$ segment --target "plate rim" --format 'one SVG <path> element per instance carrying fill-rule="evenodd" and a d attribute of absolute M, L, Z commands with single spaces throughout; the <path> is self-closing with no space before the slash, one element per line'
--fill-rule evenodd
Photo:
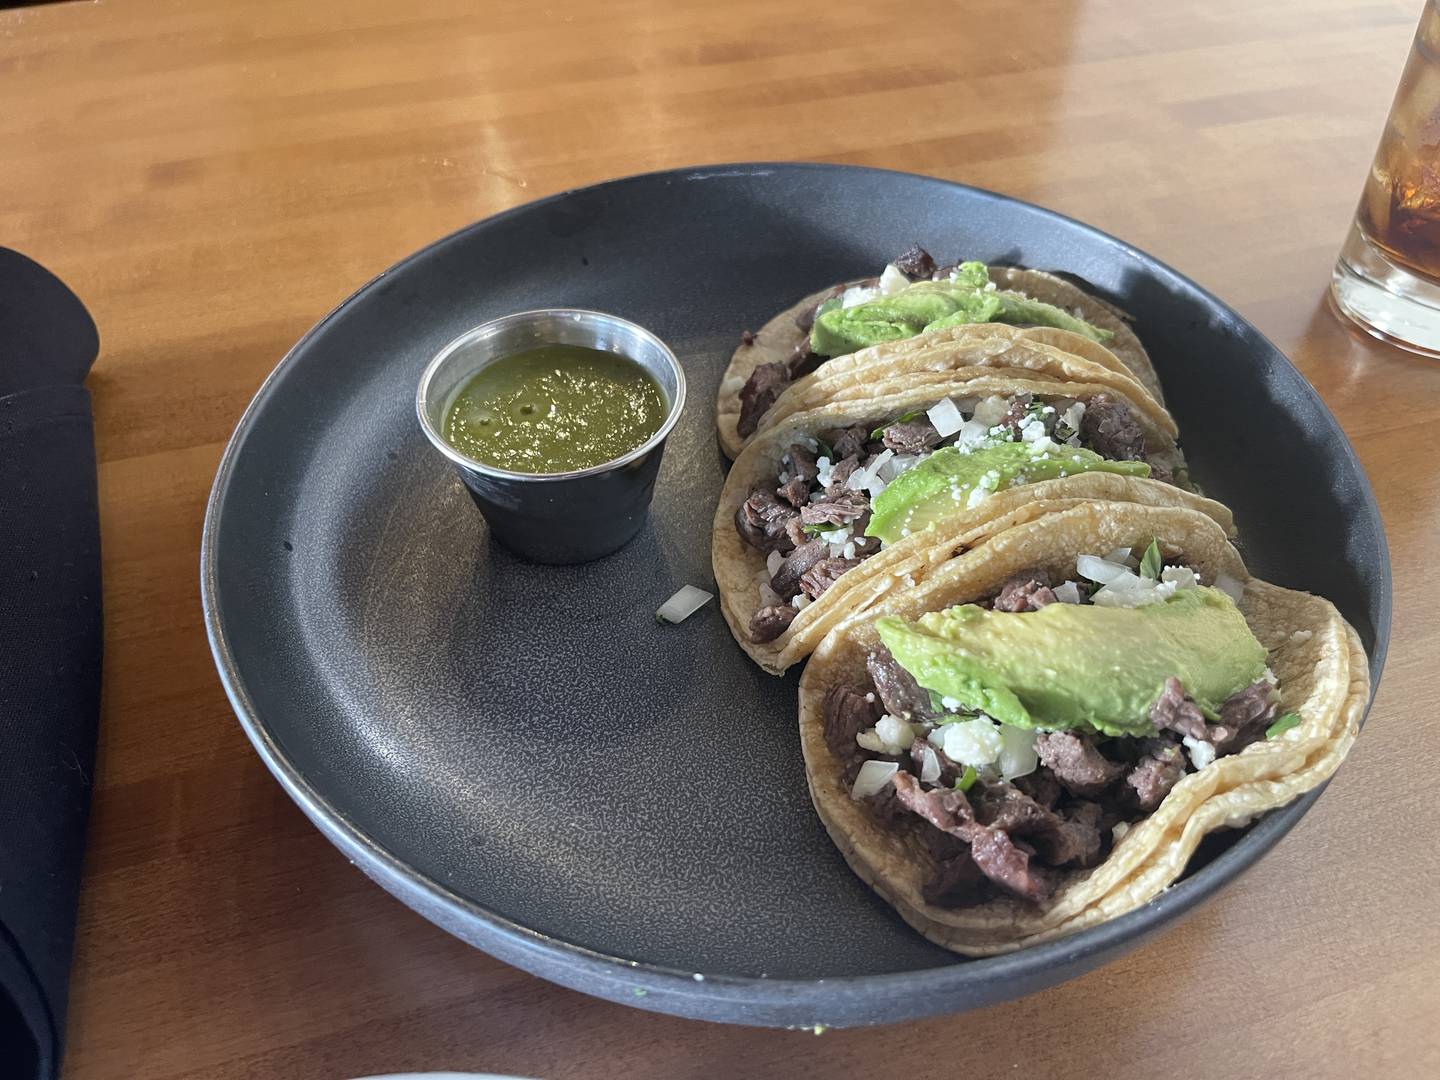
<path fill-rule="evenodd" d="M 1001 193 L 937 176 L 835 162 L 730 162 L 648 171 L 569 188 L 499 211 L 433 240 L 365 281 L 318 320 L 291 346 L 255 392 L 229 437 L 207 500 L 200 549 L 201 603 L 209 646 L 225 693 L 249 741 L 269 771 L 320 832 L 376 882 L 443 929 L 502 960 L 545 979 L 622 1004 L 687 1017 L 771 1026 L 852 1025 L 892 1022 L 958 1012 L 1022 996 L 1079 974 L 1095 954 L 1118 956 L 1171 926 L 1259 861 L 1309 810 L 1329 782 L 1264 815 L 1210 863 L 1141 907 L 1068 936 L 998 956 L 953 961 L 920 970 L 797 979 L 699 973 L 608 954 L 533 929 L 456 892 L 403 861 L 350 820 L 290 762 L 254 706 L 226 634 L 218 586 L 218 538 L 228 491 L 255 421 L 290 366 L 324 328 L 395 273 L 433 252 L 500 222 L 573 197 L 623 185 L 663 180 L 696 182 L 761 177 L 785 170 L 893 176 L 959 190 L 984 200 L 1016 205 L 1092 235 L 1194 292 L 1247 328 L 1291 369 L 1303 394 L 1318 406 L 1359 480 L 1362 502 L 1379 525 L 1381 598 L 1369 662 L 1373 676 L 1366 716 L 1380 682 L 1389 645 L 1393 603 L 1392 571 L 1386 530 L 1368 475 L 1333 412 L 1289 357 L 1230 305 L 1168 264 L 1121 239 L 1071 216 Z M 874 1018 L 855 1018 L 868 1009 Z"/>

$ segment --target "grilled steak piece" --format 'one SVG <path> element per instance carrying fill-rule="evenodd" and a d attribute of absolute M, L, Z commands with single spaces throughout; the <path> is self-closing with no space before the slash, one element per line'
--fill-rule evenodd
<path fill-rule="evenodd" d="M 1169 738 L 1146 739 L 1146 752 L 1125 776 L 1125 783 L 1131 791 L 1134 803 L 1142 812 L 1149 813 L 1156 809 L 1186 771 L 1186 759 L 1180 744 Z"/>
<path fill-rule="evenodd" d="M 762 552 L 778 551 L 783 554 L 790 553 L 797 545 L 787 527 L 792 521 L 799 522 L 799 510 L 782 501 L 773 491 L 757 487 L 737 510 L 734 520 L 738 535 L 746 543 Z"/>
<path fill-rule="evenodd" d="M 1182 736 L 1204 741 L 1207 737 L 1205 719 L 1198 707 L 1186 695 L 1178 679 L 1171 677 L 1166 680 L 1161 694 L 1150 708 L 1149 719 L 1158 731 L 1172 730 Z"/>
<path fill-rule="evenodd" d="M 792 604 L 762 606 L 751 618 L 749 626 L 749 636 L 753 643 L 765 643 L 775 640 L 787 630 L 798 612 Z"/>
<path fill-rule="evenodd" d="M 800 586 L 803 592 L 813 600 L 825 593 L 842 575 L 860 564 L 862 560 L 855 558 L 829 557 L 819 561 L 801 576 Z"/>
<path fill-rule="evenodd" d="M 885 646 L 880 645 L 876 651 L 867 656 L 866 665 L 878 695 L 887 713 L 899 717 L 911 719 L 928 719 L 938 715 L 932 707 L 928 691 L 919 686 L 918 682 L 894 658 Z"/>
<path fill-rule="evenodd" d="M 1095 395 L 1088 401 L 1081 422 L 1081 439 L 1095 452 L 1110 460 L 1143 460 L 1145 452 L 1145 442 L 1143 430 L 1135 420 L 1128 406 L 1107 393 L 1102 392 Z"/>
<path fill-rule="evenodd" d="M 1043 569 L 1017 575 L 1007 580 L 994 600 L 992 606 L 996 610 L 1006 612 L 1019 612 L 1034 611 L 1057 601 L 1051 588 L 1048 574 Z"/>
<path fill-rule="evenodd" d="M 801 580 L 804 574 L 828 555 L 828 547 L 823 541 L 817 539 L 808 541 L 791 552 L 776 570 L 771 579 L 771 587 L 776 593 L 787 601 L 792 599 L 801 590 Z"/>
<path fill-rule="evenodd" d="M 1038 902 L 1048 898 L 1055 885 L 1054 876 L 1040 867 L 1031 865 L 1031 853 L 1017 846 L 1004 830 L 980 824 L 964 793 L 956 790 L 925 790 L 913 775 L 903 771 L 896 774 L 892 782 L 899 801 L 936 828 L 969 842 L 972 860 L 987 878 L 1018 896 Z"/>
<path fill-rule="evenodd" d="M 759 421 L 792 380 L 791 365 L 785 362 L 771 362 L 757 365 L 740 391 L 740 413 L 737 423 L 737 431 L 741 437 L 748 437 L 756 431 Z"/>
<path fill-rule="evenodd" d="M 1125 773 L 1125 766 L 1106 759 L 1087 737 L 1066 731 L 1058 731 L 1037 736 L 1035 749 L 1042 763 L 1049 768 L 1057 780 L 1073 795 L 1084 798 L 1094 798 Z"/>
<path fill-rule="evenodd" d="M 880 707 L 873 701 L 867 700 L 867 694 L 851 687 L 835 686 L 827 693 L 822 706 L 823 726 L 827 745 L 832 753 L 848 766 L 856 763 L 863 756 L 855 740 L 860 732 L 874 726 L 881 716 Z"/>
<path fill-rule="evenodd" d="M 882 440 L 884 447 L 898 454 L 920 454 L 937 446 L 943 440 L 928 418 L 916 420 L 892 424 L 884 429 Z"/>
<path fill-rule="evenodd" d="M 909 249 L 892 261 L 893 265 L 912 281 L 928 279 L 936 268 L 935 260 L 927 251 L 918 245 L 912 245 Z"/>
<path fill-rule="evenodd" d="M 800 510 L 802 523 L 808 525 L 817 525 L 828 524 L 836 529 L 855 521 L 868 513 L 870 509 L 869 497 L 864 493 L 856 491 L 847 491 L 833 498 L 827 497 L 820 501 L 806 505 Z"/>

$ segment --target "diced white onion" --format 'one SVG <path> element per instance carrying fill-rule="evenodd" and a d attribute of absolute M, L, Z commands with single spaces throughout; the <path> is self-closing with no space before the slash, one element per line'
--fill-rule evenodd
<path fill-rule="evenodd" d="M 951 399 L 945 398 L 927 410 L 927 417 L 938 433 L 942 438 L 946 438 L 959 432 L 966 422 L 960 410 Z"/>
<path fill-rule="evenodd" d="M 1196 770 L 1203 769 L 1214 761 L 1216 755 L 1214 746 L 1210 743 L 1195 739 L 1186 735 L 1182 740 L 1188 751 L 1191 762 Z"/>
<path fill-rule="evenodd" d="M 1028 418 L 1020 424 L 1020 431 L 1021 441 L 1027 443 L 1034 443 L 1041 439 L 1049 440 L 1044 424 L 1041 420 L 1034 418 Z"/>
<path fill-rule="evenodd" d="M 1081 604 L 1082 598 L 1078 586 L 1074 581 L 1068 581 L 1053 590 L 1057 599 L 1061 602 L 1071 604 Z"/>
<path fill-rule="evenodd" d="M 1002 723 L 999 728 L 1003 746 L 997 762 L 1002 776 L 1005 780 L 1010 780 L 1033 773 L 1038 765 L 1038 757 L 1035 748 L 1036 732 Z"/>
<path fill-rule="evenodd" d="M 828 457 L 824 456 L 820 456 L 817 460 L 817 481 L 822 488 L 828 488 L 832 479 L 834 465 Z"/>
<path fill-rule="evenodd" d="M 1061 414 L 1061 422 L 1074 433 L 1067 441 L 1074 445 L 1078 445 L 1078 435 L 1082 423 L 1085 406 L 1083 402 L 1078 401 L 1065 408 Z"/>
<path fill-rule="evenodd" d="M 856 742 L 862 748 L 877 753 L 887 753 L 885 745 L 875 733 L 873 729 L 857 733 Z"/>
<path fill-rule="evenodd" d="M 876 474 L 880 480 L 888 484 L 901 474 L 928 456 L 927 454 L 916 454 L 912 455 L 897 455 L 886 461 L 876 470 Z"/>
<path fill-rule="evenodd" d="M 847 309 L 869 301 L 876 298 L 879 294 L 879 290 L 873 287 L 851 286 L 845 290 L 841 298 L 841 307 Z"/>
<path fill-rule="evenodd" d="M 899 292 L 910 284 L 909 278 L 893 264 L 887 264 L 879 279 L 878 290 L 881 295 L 889 296 Z"/>
<path fill-rule="evenodd" d="M 1123 565 L 1132 569 L 1138 567 L 1140 561 L 1133 556 L 1130 549 L 1126 547 L 1115 548 L 1105 556 L 1108 561 Z"/>
<path fill-rule="evenodd" d="M 975 446 L 984 442 L 990 438 L 990 425 L 982 421 L 972 418 L 964 423 L 957 433 L 955 445 L 962 448 Z"/>
<path fill-rule="evenodd" d="M 943 749 L 947 756 L 958 763 L 976 766 L 991 764 L 999 758 L 1004 744 L 996 725 L 986 718 L 945 724 Z"/>
<path fill-rule="evenodd" d="M 656 618 L 675 624 L 683 621 L 713 598 L 713 594 L 691 585 L 684 585 L 656 611 Z"/>
<path fill-rule="evenodd" d="M 879 475 L 879 471 L 895 456 L 893 451 L 886 449 L 876 456 L 867 466 L 855 470 L 847 481 L 847 488 L 854 490 L 864 490 L 874 499 L 884 490 L 886 483 Z"/>
<path fill-rule="evenodd" d="M 876 794 L 889 784 L 899 769 L 898 763 L 873 760 L 868 760 L 862 764 L 850 793 L 852 798 L 857 800 Z"/>
<path fill-rule="evenodd" d="M 1162 569 L 1160 580 L 1166 583 L 1173 583 L 1178 590 L 1192 588 L 1198 585 L 1198 579 L 1194 571 L 1187 567 L 1167 566 Z"/>
<path fill-rule="evenodd" d="M 810 597 L 802 591 L 794 596 L 791 602 L 792 606 L 798 611 L 803 611 L 812 601 Z"/>
<path fill-rule="evenodd" d="M 1216 576 L 1215 587 L 1226 594 L 1238 605 L 1243 597 L 1244 587 L 1241 581 L 1225 573 Z"/>
<path fill-rule="evenodd" d="M 1158 583 L 1130 572 L 1098 590 L 1091 599 L 1096 606 L 1133 608 L 1162 601 L 1174 594 L 1178 587 L 1176 583 Z"/>
<path fill-rule="evenodd" d="M 937 782 L 941 774 L 941 768 L 938 755 L 929 745 L 924 745 L 921 749 L 921 757 L 922 765 L 919 778 L 922 782 Z"/>
<path fill-rule="evenodd" d="M 1011 403 L 1009 398 L 996 395 L 992 395 L 978 401 L 975 407 L 973 419 L 979 421 L 985 425 L 987 429 L 997 424 L 1008 413 Z"/>
<path fill-rule="evenodd" d="M 909 747 L 914 737 L 913 730 L 910 724 L 900 718 L 886 714 L 877 722 L 875 730 L 877 737 L 894 753 L 901 752 Z"/>
<path fill-rule="evenodd" d="M 785 556 L 778 551 L 772 551 L 767 555 L 766 564 L 767 571 L 772 578 L 785 560 Z"/>
<path fill-rule="evenodd" d="M 842 544 L 849 540 L 852 534 L 852 529 L 848 526 L 841 526 L 831 530 L 818 532 L 818 537 L 828 544 Z"/>
<path fill-rule="evenodd" d="M 1043 434 L 1029 443 L 1029 451 L 1032 457 L 1040 458 L 1052 452 L 1059 451 L 1061 447 L 1049 435 Z"/>
<path fill-rule="evenodd" d="M 1104 584 L 1108 584 L 1130 573 L 1129 568 L 1121 563 L 1091 555 L 1080 555 L 1077 559 L 1077 572 L 1089 580 Z"/>

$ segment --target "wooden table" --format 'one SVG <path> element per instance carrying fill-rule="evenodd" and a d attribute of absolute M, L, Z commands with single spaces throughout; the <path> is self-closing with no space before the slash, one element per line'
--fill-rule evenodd
<path fill-rule="evenodd" d="M 337 1077 L 420 1068 L 468 1069 L 550 1077 L 1186 1075 L 1190 1077 L 1440 1075 L 1440 879 L 1434 763 L 1440 759 L 1440 618 L 1434 598 L 1440 563 L 1440 367 L 1346 332 L 1322 298 L 1418 15 L 1416 0 L 1219 0 L 1203 5 L 1131 4 L 652 0 L 306 0 L 97 0 L 0 12 L 0 239 L 51 266 L 88 302 L 104 346 L 93 375 L 105 550 L 107 655 L 102 747 L 74 974 L 68 1077 Z M 883 165 L 963 180 L 1048 205 L 1130 239 L 1220 293 L 1292 356 L 1342 420 L 1375 484 L 1392 543 L 1396 604 L 1391 660 L 1365 733 L 1327 795 L 1273 855 L 1174 933 L 1100 972 L 1018 1003 L 888 1031 L 777 1032 L 692 1023 L 604 1003 L 540 982 L 464 946 L 373 887 L 305 822 L 251 752 L 222 695 L 201 628 L 196 555 L 205 500 L 224 441 L 260 380 L 310 324 L 371 275 L 426 242 L 489 213 L 577 184 L 686 163 L 787 158 Z"/>

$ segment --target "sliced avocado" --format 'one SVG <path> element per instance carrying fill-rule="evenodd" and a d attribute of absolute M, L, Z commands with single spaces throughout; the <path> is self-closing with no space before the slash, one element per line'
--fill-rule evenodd
<path fill-rule="evenodd" d="M 934 282 L 919 282 L 890 296 L 882 297 L 847 308 L 833 308 L 817 315 L 811 334 L 811 348 L 817 355 L 836 356 L 885 341 L 912 337 L 922 332 L 927 325 L 951 314 L 956 310 L 956 301 Z"/>
<path fill-rule="evenodd" d="M 961 263 L 951 271 L 950 280 L 952 284 L 974 289 L 984 289 L 989 283 L 989 271 L 985 263 L 978 261 L 967 261 Z"/>
<path fill-rule="evenodd" d="M 1259 679 L 1268 656 L 1229 597 L 1212 587 L 1180 590 L 1165 600 L 1134 609 L 1057 603 L 1026 613 L 994 612 L 969 604 L 923 615 L 915 622 L 887 616 L 874 624 L 883 643 L 922 687 L 982 711 L 998 721 L 1026 728 L 1094 730 L 1107 735 L 1146 735 L 1154 732 L 1147 713 L 1169 677 L 1175 677 L 1202 709 L 1215 711 L 1233 692 Z"/>
<path fill-rule="evenodd" d="M 1099 328 L 1053 305 L 1028 298 L 1017 292 L 997 291 L 982 294 L 995 300 L 995 313 L 984 319 L 968 318 L 965 308 L 925 327 L 925 331 L 939 330 L 951 326 L 979 322 L 993 322 L 1045 326 L 1074 332 L 1101 343 L 1113 338 L 1113 332 Z"/>
<path fill-rule="evenodd" d="M 836 356 L 886 341 L 902 339 L 949 326 L 991 322 L 1048 326 L 1073 331 L 1103 343 L 1114 334 L 1094 326 L 1054 306 L 1013 292 L 988 288 L 988 274 L 983 263 L 967 262 L 958 267 L 953 280 L 915 282 L 895 293 L 846 308 L 831 304 L 821 305 L 811 332 L 811 350 L 819 356 Z"/>
<path fill-rule="evenodd" d="M 871 519 L 865 533 L 889 543 L 924 529 L 943 516 L 970 505 L 971 496 L 988 476 L 984 487 L 991 491 L 1080 473 L 1098 471 L 1145 477 L 1151 472 L 1148 464 L 1136 461 L 1110 461 L 1089 450 L 1062 446 L 1036 453 L 1031 443 L 1004 442 L 966 452 L 954 447 L 942 448 L 920 463 L 903 472 L 873 500 Z"/>

